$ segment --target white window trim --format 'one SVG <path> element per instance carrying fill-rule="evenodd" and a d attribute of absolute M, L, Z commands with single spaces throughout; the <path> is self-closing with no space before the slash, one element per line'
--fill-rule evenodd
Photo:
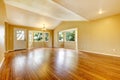
<path fill-rule="evenodd" d="M 58 34 L 58 42 L 64 42 L 64 31 L 59 31 Z M 63 33 L 63 41 L 60 41 L 59 38 L 59 34 L 60 32 Z"/>
<path fill-rule="evenodd" d="M 50 32 L 43 32 L 44 36 L 43 35 L 44 40 L 42 41 L 46 42 L 49 42 L 50 38 Z M 48 41 L 45 41 L 45 33 L 48 33 Z"/>
<path fill-rule="evenodd" d="M 43 36 L 43 32 L 41 31 L 33 31 L 33 42 L 43 42 L 44 40 Z M 34 33 L 37 32 L 42 33 L 42 40 L 40 41 L 35 41 L 34 38 Z"/>
<path fill-rule="evenodd" d="M 65 35 L 65 42 L 76 42 L 76 30 L 75 29 L 69 29 L 71 30 L 66 30 Z M 66 38 L 66 32 L 69 32 L 74 31 L 75 30 L 75 41 L 67 41 Z"/>
<path fill-rule="evenodd" d="M 71 28 L 73 29 L 69 29 L 61 31 L 58 32 L 58 42 L 77 42 L 76 38 L 77 36 L 77 28 Z M 66 32 L 72 31 L 75 30 L 75 41 L 67 41 L 66 38 Z M 63 32 L 64 33 L 64 37 L 63 41 L 59 41 L 59 32 Z"/>
<path fill-rule="evenodd" d="M 46 32 L 38 31 L 33 31 L 33 42 L 49 42 L 50 38 L 50 32 Z M 35 41 L 34 38 L 34 33 L 37 32 L 42 33 L 42 38 L 44 38 L 40 41 Z M 48 41 L 45 41 L 45 33 L 48 33 Z"/>
<path fill-rule="evenodd" d="M 24 41 L 25 39 L 25 31 L 23 30 L 17 30 L 16 32 L 16 40 L 19 41 Z M 21 33 L 17 33 L 17 31 L 23 31 L 24 32 L 23 37 L 23 39 L 21 38 L 20 37 L 19 40 L 17 35 Z"/>

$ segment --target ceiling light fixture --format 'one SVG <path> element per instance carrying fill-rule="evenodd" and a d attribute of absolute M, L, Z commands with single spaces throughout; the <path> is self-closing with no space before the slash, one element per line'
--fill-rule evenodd
<path fill-rule="evenodd" d="M 44 25 L 43 23 L 42 31 L 46 31 L 45 23 Z"/>

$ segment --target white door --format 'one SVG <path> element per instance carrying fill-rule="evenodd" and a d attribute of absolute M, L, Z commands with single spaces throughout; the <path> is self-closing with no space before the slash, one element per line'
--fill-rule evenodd
<path fill-rule="evenodd" d="M 27 37 L 27 33 L 26 29 L 14 28 L 14 50 L 22 49 L 26 49 L 27 47 L 27 40 L 26 42 Z"/>

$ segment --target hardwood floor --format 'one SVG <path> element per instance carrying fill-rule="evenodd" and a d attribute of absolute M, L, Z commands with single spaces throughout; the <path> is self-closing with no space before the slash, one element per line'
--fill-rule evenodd
<path fill-rule="evenodd" d="M 73 50 L 63 49 L 44 48 L 43 48 L 39 48 L 41 49 L 26 50 L 11 52 L 7 53 L 5 57 L 5 60 L 0 70 L 0 80 L 120 80 L 120 58 L 118 57 L 113 57 L 102 55 L 95 54 L 89 53 L 85 53 L 81 52 L 77 53 L 77 52 Z"/>

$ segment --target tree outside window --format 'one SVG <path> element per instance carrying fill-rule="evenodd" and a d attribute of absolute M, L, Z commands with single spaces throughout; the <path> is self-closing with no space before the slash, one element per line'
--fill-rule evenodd
<path fill-rule="evenodd" d="M 66 34 L 66 41 L 75 41 L 75 30 L 71 30 L 73 31 L 67 31 Z"/>
<path fill-rule="evenodd" d="M 37 41 L 42 41 L 43 39 L 43 34 L 40 32 L 34 32 L 34 41 L 39 42 Z"/>

